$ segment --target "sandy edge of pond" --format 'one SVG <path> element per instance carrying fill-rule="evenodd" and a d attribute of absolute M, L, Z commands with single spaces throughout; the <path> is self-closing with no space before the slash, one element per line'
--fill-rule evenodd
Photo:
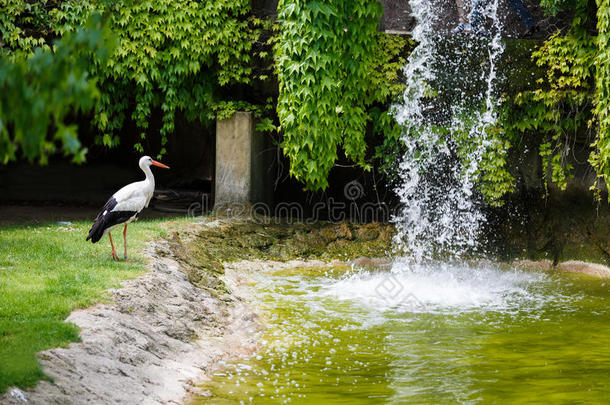
<path fill-rule="evenodd" d="M 257 344 L 256 336 L 263 326 L 245 297 L 248 289 L 243 278 L 229 266 L 223 278 L 233 293 L 218 297 L 191 284 L 172 256 L 168 242 L 159 241 L 150 243 L 145 253 L 149 259 L 149 272 L 135 279 L 122 282 L 122 288 L 109 291 L 113 304 L 98 304 L 90 308 L 75 311 L 65 320 L 79 326 L 81 342 L 39 353 L 38 357 L 46 373 L 53 381 L 41 381 L 35 388 L 26 390 L 10 389 L 0 397 L 1 404 L 80 404 L 84 403 L 107 404 L 113 403 L 152 404 L 182 403 L 197 391 L 197 384 L 213 372 L 220 362 L 254 351 Z"/>
<path fill-rule="evenodd" d="M 560 271 L 574 273 L 584 274 L 595 277 L 602 278 L 610 278 L 610 267 L 600 264 L 574 260 L 562 262 L 554 266 L 551 260 L 540 260 L 536 261 L 530 260 L 519 260 L 512 263 L 517 267 L 522 268 L 549 271 Z"/>

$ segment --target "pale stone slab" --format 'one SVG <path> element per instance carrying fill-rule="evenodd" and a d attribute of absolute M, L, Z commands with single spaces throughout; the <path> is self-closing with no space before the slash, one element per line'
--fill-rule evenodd
<path fill-rule="evenodd" d="M 261 202 L 270 203 L 271 183 L 269 152 L 267 139 L 264 134 L 255 133 L 254 115 L 250 112 L 236 112 L 231 118 L 217 121 L 216 134 L 215 183 L 215 209 L 229 205 L 235 205 Z"/>

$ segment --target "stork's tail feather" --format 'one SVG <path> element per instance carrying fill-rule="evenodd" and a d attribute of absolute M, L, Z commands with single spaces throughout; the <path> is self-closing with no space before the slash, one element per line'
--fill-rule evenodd
<path fill-rule="evenodd" d="M 99 241 L 102 237 L 104 233 L 105 228 L 104 223 L 104 221 L 96 220 L 91 228 L 87 237 L 86 240 L 91 240 L 92 243 L 95 243 Z"/>

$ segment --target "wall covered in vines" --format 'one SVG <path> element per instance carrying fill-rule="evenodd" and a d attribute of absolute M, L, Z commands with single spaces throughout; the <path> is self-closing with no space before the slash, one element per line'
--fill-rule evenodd
<path fill-rule="evenodd" d="M 401 87 L 391 84 L 397 81 L 397 65 L 381 65 L 406 46 L 407 41 L 399 38 L 394 43 L 377 32 L 378 23 L 382 8 L 376 0 L 345 0 L 317 1 L 281 0 L 278 7 L 278 20 L 280 32 L 276 48 L 276 61 L 279 83 L 279 96 L 277 109 L 283 141 L 284 152 L 290 159 L 290 173 L 311 190 L 325 189 L 328 185 L 327 178 L 341 148 L 346 156 L 365 169 L 369 169 L 370 165 L 365 159 L 366 148 L 365 135 L 369 123 L 374 116 L 378 125 L 387 124 L 381 130 L 391 134 L 392 123 L 390 117 L 372 108 L 376 103 L 382 103 L 401 91 Z"/>
<path fill-rule="evenodd" d="M 152 136 L 160 138 L 162 147 L 174 130 L 174 122 L 178 111 L 191 121 L 211 123 L 217 115 L 223 116 L 238 108 L 250 107 L 230 91 L 231 86 L 249 84 L 259 79 L 253 61 L 257 56 L 253 49 L 266 24 L 251 14 L 249 0 L 196 1 L 192 0 L 118 1 L 93 0 L 79 1 L 62 1 L 46 0 L 35 2 L 20 0 L 7 0 L 7 7 L 0 8 L 0 56 L 9 63 L 17 61 L 21 63 L 36 53 L 44 53 L 49 59 L 58 56 L 53 42 L 80 30 L 93 16 L 103 16 L 105 28 L 110 34 L 101 41 L 114 44 L 108 57 L 98 58 L 94 48 L 88 52 L 85 72 L 95 93 L 92 121 L 98 133 L 97 143 L 115 147 L 120 141 L 119 133 L 129 122 L 133 122 L 139 130 L 140 141 Z M 67 70 L 79 70 L 77 52 L 72 52 L 68 57 Z M 61 81 L 50 77 L 47 85 L 61 87 Z M 158 116 L 161 122 L 160 130 L 150 125 Z M 133 145 L 138 151 L 143 152 L 142 142 L 137 142 Z M 161 156 L 166 152 L 163 146 L 158 152 Z"/>
<path fill-rule="evenodd" d="M 7 6 L 0 9 L 0 55 L 6 63 L 23 62 L 38 52 L 52 59 L 58 55 L 54 42 L 80 30 L 94 16 L 103 17 L 108 35 L 101 41 L 112 45 L 104 58 L 97 58 L 95 48 L 83 47 L 80 68 L 91 91 L 90 97 L 81 97 L 86 106 L 67 98 L 65 108 L 90 112 L 97 143 L 110 147 L 120 144 L 122 131 L 128 126 L 138 128 L 138 140 L 130 146 L 141 152 L 165 154 L 165 142 L 174 132 L 176 116 L 180 114 L 192 121 L 210 124 L 217 118 L 225 118 L 238 109 L 254 110 L 260 119 L 259 130 L 274 133 L 290 163 L 290 173 L 310 190 L 324 189 L 328 185 L 327 177 L 338 156 L 345 155 L 366 171 L 373 165 L 391 167 L 401 131 L 387 109 L 389 104 L 400 96 L 404 87 L 399 77 L 410 42 L 405 38 L 386 35 L 377 30 L 382 8 L 376 0 L 280 1 L 277 19 L 262 20 L 253 16 L 249 0 L 218 0 L 214 1 L 174 0 L 113 1 L 97 0 L 45 0 L 37 2 L 7 0 Z M 53 140 L 44 143 L 41 137 L 31 137 L 36 147 L 20 154 L 15 131 L 4 125 L 3 160 L 41 156 L 43 161 L 54 151 Z M 64 111 L 53 122 L 41 121 L 38 133 L 45 133 L 41 128 L 70 128 L 73 141 L 55 145 L 83 161 L 86 150 L 77 142 L 76 129 Z M 252 103 L 243 94 L 258 92 L 261 87 L 272 88 L 279 83 L 279 99 L 268 98 Z M 161 140 L 161 149 L 152 152 L 145 141 L 153 137 Z M 79 67 L 71 63 L 65 65 L 66 72 Z M 52 87 L 61 83 L 50 78 L 47 84 Z M 68 61 L 78 63 L 74 52 Z"/>
<path fill-rule="evenodd" d="M 116 145 L 119 141 L 118 132 L 125 124 L 126 118 L 132 119 L 140 130 L 142 140 L 146 137 L 152 114 L 159 113 L 162 119 L 161 136 L 162 146 L 173 132 L 176 112 L 180 110 L 189 120 L 210 121 L 224 101 L 218 92 L 222 87 L 237 83 L 249 83 L 252 79 L 252 47 L 260 32 L 257 28 L 258 21 L 250 16 L 249 0 L 194 1 L 190 0 L 149 0 L 137 2 L 123 1 L 104 3 L 76 1 L 63 2 L 53 13 L 60 35 L 82 24 L 92 11 L 109 15 L 109 25 L 118 38 L 119 45 L 108 62 L 95 65 L 93 73 L 98 79 L 102 95 L 95 114 L 95 123 L 100 131 L 99 141 L 108 146 Z M 138 151 L 144 151 L 140 142 L 134 145 Z M 159 151 L 160 156 L 166 152 L 164 148 Z"/>
<path fill-rule="evenodd" d="M 525 136 L 540 138 L 539 149 L 546 188 L 550 183 L 562 190 L 566 189 L 569 179 L 574 176 L 573 157 L 574 145 L 577 140 L 586 139 L 590 146 L 589 163 L 598 177 L 590 186 L 599 199 L 602 189 L 610 184 L 610 92 L 609 87 L 610 73 L 609 27 L 610 3 L 606 1 L 568 0 L 543 0 L 542 5 L 546 7 L 549 13 L 571 12 L 573 16 L 569 29 L 558 32 L 545 41 L 532 55 L 532 59 L 545 73 L 534 85 L 510 97 L 506 106 L 509 113 L 504 123 L 508 136 L 514 139 Z"/>

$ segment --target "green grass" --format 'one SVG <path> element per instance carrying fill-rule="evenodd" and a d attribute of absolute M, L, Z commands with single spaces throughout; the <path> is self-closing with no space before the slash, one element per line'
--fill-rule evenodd
<path fill-rule="evenodd" d="M 112 261 L 109 242 L 107 236 L 95 245 L 85 241 L 91 222 L 76 222 L 69 227 L 52 224 L 31 226 L 16 226 L 0 227 L 0 392 L 4 392 L 10 386 L 29 387 L 46 378 L 37 361 L 36 352 L 56 347 L 62 347 L 79 340 L 77 327 L 63 321 L 74 309 L 87 307 L 95 303 L 110 299 L 105 290 L 118 287 L 122 280 L 136 277 L 146 270 L 143 250 L 146 241 L 165 236 L 168 228 L 167 220 L 137 221 L 129 227 L 128 238 L 129 261 Z M 116 230 L 113 235 L 118 255 L 122 256 L 122 234 Z"/>

